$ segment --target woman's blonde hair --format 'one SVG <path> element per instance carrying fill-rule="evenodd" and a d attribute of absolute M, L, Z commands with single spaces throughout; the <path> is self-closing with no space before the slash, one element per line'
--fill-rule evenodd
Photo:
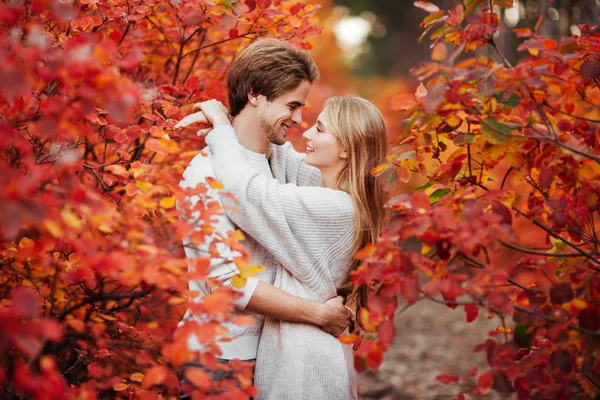
<path fill-rule="evenodd" d="M 347 96 L 343 97 L 333 97 L 327 100 L 324 106 L 324 113 L 327 123 L 327 127 L 338 140 L 342 148 L 348 152 L 348 160 L 338 177 L 337 188 L 348 193 L 352 199 L 355 207 L 355 224 L 356 236 L 352 249 L 354 254 L 369 243 L 375 243 L 385 223 L 386 214 L 384 207 L 388 197 L 378 182 L 376 177 L 371 174 L 371 170 L 385 162 L 387 151 L 387 130 L 383 116 L 373 104 L 363 98 Z M 345 296 L 347 302 L 355 305 L 357 311 L 366 304 L 368 289 L 364 284 L 356 288 L 351 282 L 350 273 L 358 268 L 360 261 L 354 260 L 343 285 L 338 290 L 339 294 Z"/>

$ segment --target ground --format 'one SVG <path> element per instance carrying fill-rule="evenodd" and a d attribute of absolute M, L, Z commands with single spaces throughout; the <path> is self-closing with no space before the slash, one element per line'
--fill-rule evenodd
<path fill-rule="evenodd" d="M 472 353 L 474 346 L 486 340 L 488 331 L 496 329 L 499 324 L 499 319 L 488 319 L 482 314 L 471 324 L 466 323 L 465 314 L 461 307 L 454 310 L 428 300 L 423 300 L 413 305 L 396 318 L 396 336 L 393 344 L 385 355 L 383 363 L 377 373 L 367 372 L 359 375 L 359 394 L 361 399 L 410 400 L 428 400 L 455 399 L 459 390 L 457 386 L 440 384 L 434 377 L 442 373 L 450 373 L 464 375 L 477 366 L 482 370 L 486 368 L 485 353 Z M 502 399 L 498 394 L 492 393 L 476 398 L 489 400 Z"/>

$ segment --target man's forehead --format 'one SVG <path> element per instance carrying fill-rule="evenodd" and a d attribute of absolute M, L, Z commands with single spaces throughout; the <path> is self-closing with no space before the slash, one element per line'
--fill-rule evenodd
<path fill-rule="evenodd" d="M 284 93 L 276 99 L 281 102 L 287 104 L 296 103 L 296 105 L 304 106 L 305 104 L 306 98 L 311 88 L 311 84 L 307 81 L 302 81 L 299 86 L 291 90 Z"/>

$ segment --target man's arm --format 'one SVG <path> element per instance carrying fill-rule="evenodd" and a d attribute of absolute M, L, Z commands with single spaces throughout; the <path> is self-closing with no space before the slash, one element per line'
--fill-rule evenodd
<path fill-rule="evenodd" d="M 326 303 L 319 303 L 295 296 L 276 288 L 268 283 L 259 281 L 246 308 L 249 311 L 285 321 L 312 324 L 320 327 L 325 331 L 335 336 L 340 336 L 350 323 L 353 313 L 343 305 L 343 299 L 339 296 L 330 300 Z"/>
<path fill-rule="evenodd" d="M 211 258 L 208 277 L 217 279 L 227 286 L 233 288 L 241 294 L 232 304 L 239 310 L 247 310 L 267 316 L 286 321 L 312 324 L 320 327 L 327 332 L 338 337 L 348 325 L 352 313 L 343 306 L 341 297 L 329 300 L 328 304 L 318 303 L 294 296 L 254 277 L 249 277 L 244 288 L 238 289 L 233 287 L 231 279 L 240 272 L 235 263 L 230 261 L 237 253 L 224 243 L 215 243 L 222 258 L 214 258 L 208 249 L 217 236 L 227 236 L 226 232 L 234 230 L 234 226 L 224 213 L 220 212 L 211 217 L 214 230 L 213 234 L 206 238 L 206 242 L 194 248 L 185 247 L 187 257 L 191 260 L 201 257 Z M 193 165 L 184 174 L 184 179 L 181 183 L 182 188 L 193 188 L 199 183 L 204 182 L 205 176 L 212 176 L 212 166 L 206 157 L 199 157 L 193 161 Z M 211 201 L 220 203 L 218 195 L 213 189 L 205 193 L 205 204 Z M 202 224 L 197 215 L 187 220 L 196 229 L 200 229 Z M 190 289 L 203 291 L 209 289 L 199 282 L 190 282 Z M 199 196 L 191 196 L 190 205 L 195 206 L 199 200 Z"/>

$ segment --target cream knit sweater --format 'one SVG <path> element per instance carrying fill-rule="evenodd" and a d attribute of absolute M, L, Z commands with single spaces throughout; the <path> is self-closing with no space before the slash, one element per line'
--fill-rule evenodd
<path fill-rule="evenodd" d="M 275 272 L 274 286 L 297 296 L 323 302 L 335 296 L 337 287 L 342 284 L 352 260 L 351 248 L 354 237 L 354 206 L 347 193 L 321 187 L 302 187 L 291 184 L 282 184 L 276 179 L 269 179 L 251 168 L 240 149 L 233 128 L 224 126 L 211 131 L 206 140 L 213 153 L 214 174 L 239 201 L 239 205 L 223 196 L 229 218 L 269 251 L 281 265 Z M 258 399 L 338 399 L 343 400 L 357 398 L 356 379 L 351 348 L 315 326 L 281 321 L 266 317 L 259 343 L 256 367 L 256 384 L 259 391 Z"/>

